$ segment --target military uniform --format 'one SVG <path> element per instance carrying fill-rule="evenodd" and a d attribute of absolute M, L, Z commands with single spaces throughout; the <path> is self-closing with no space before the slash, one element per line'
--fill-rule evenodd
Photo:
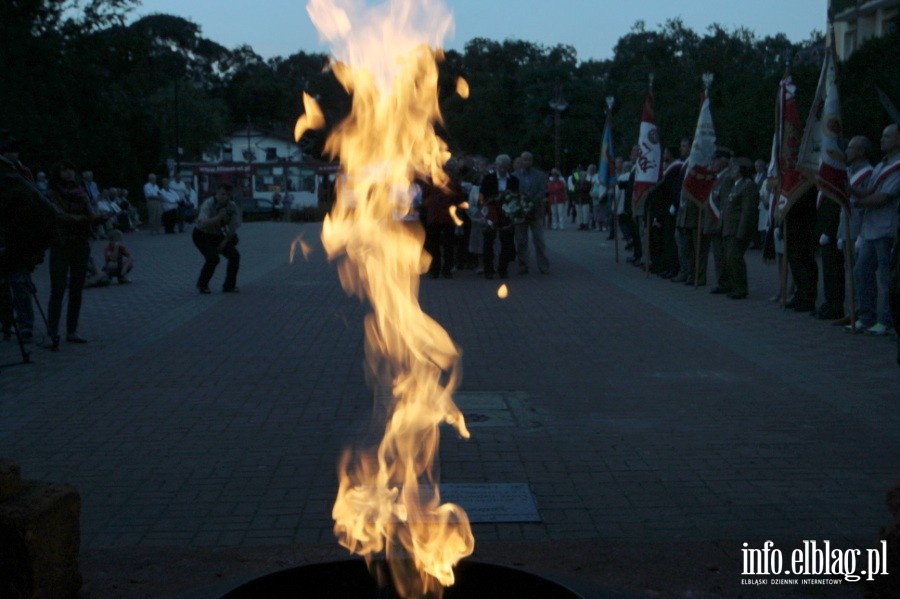
<path fill-rule="evenodd" d="M 725 260 L 724 241 L 722 235 L 722 221 L 714 217 L 709 208 L 702 212 L 700 259 L 697 275 L 697 285 L 705 285 L 707 280 L 708 256 L 711 247 L 714 258 L 714 264 L 716 272 L 716 286 L 713 291 L 722 293 L 730 291 L 730 286 L 725 276 Z M 719 174 L 710 193 L 709 201 L 721 207 L 734 185 L 734 178 L 725 170 Z"/>
<path fill-rule="evenodd" d="M 684 256 L 683 261 L 685 280 L 686 285 L 693 285 L 694 271 L 696 259 L 697 233 L 699 213 L 699 208 L 696 203 L 682 197 L 676 217 L 676 228 L 680 232 L 682 239 Z"/>
<path fill-rule="evenodd" d="M 728 194 L 724 203 L 722 215 L 722 233 L 725 243 L 725 256 L 726 280 L 731 290 L 729 297 L 736 299 L 746 298 L 748 292 L 747 271 L 745 259 L 745 253 L 755 233 L 758 220 L 758 208 L 759 197 L 757 188 L 751 179 L 745 177 L 736 181 Z"/>

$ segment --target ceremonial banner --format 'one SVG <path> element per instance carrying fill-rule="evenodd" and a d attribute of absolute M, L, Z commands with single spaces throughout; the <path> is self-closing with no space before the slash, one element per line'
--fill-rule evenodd
<path fill-rule="evenodd" d="M 778 170 L 780 182 L 780 191 L 776 216 L 779 221 L 783 218 L 797 199 L 811 186 L 811 182 L 799 169 L 799 152 L 801 141 L 801 121 L 796 99 L 796 88 L 789 74 L 780 83 L 777 107 L 777 136 Z"/>
<path fill-rule="evenodd" d="M 684 179 L 682 192 L 683 196 L 698 204 L 702 210 L 709 200 L 711 190 L 716 180 L 716 174 L 713 170 L 712 164 L 716 148 L 716 135 L 710 109 L 708 90 L 702 93 L 700 112 L 690 153 L 687 164 L 687 171 Z M 720 211 L 710 203 L 710 211 L 718 221 Z"/>
<path fill-rule="evenodd" d="M 797 168 L 808 178 L 814 180 L 818 171 L 821 159 L 823 130 L 822 126 L 826 96 L 827 80 L 829 67 L 833 67 L 830 50 L 830 44 L 827 43 L 822 67 L 816 90 L 803 133 L 797 161 Z"/>
<path fill-rule="evenodd" d="M 817 185 L 823 195 L 837 202 L 846 210 L 850 210 L 848 186 L 848 173 L 846 165 L 846 157 L 842 137 L 842 115 L 836 76 L 836 68 L 833 53 L 833 46 L 829 45 L 823 69 L 826 73 L 826 94 L 823 109 L 821 141 L 821 159 L 816 178 Z M 829 41 L 833 35 L 832 29 Z"/>
<path fill-rule="evenodd" d="M 655 124 L 655 116 L 653 104 L 652 84 L 648 90 L 643 109 L 638 142 L 639 152 L 635 167 L 635 177 L 632 200 L 633 215 L 637 216 L 642 214 L 643 203 L 646 195 L 660 180 L 662 175 L 662 151 L 659 134 Z"/>
<path fill-rule="evenodd" d="M 608 96 L 607 101 L 608 109 L 602 139 L 598 173 L 598 179 L 601 190 L 601 196 L 604 195 L 611 185 L 614 185 L 614 181 L 617 174 L 615 171 L 615 161 L 612 136 L 612 129 L 611 112 L 613 104 L 613 98 Z"/>

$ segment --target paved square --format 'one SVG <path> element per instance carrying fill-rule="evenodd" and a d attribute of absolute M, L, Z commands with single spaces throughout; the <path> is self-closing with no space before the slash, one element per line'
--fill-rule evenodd
<path fill-rule="evenodd" d="M 768 303 L 777 278 L 756 252 L 749 253 L 750 298 L 738 302 L 648 276 L 627 264 L 615 264 L 613 247 L 603 233 L 547 230 L 551 275 L 512 276 L 506 301 L 495 294 L 499 283 L 462 271 L 452 280 L 422 280 L 421 305 L 448 330 L 463 352 L 464 378 L 456 399 L 471 419 L 472 438 L 464 441 L 445 428 L 440 455 L 440 480 L 451 485 L 527 484 L 540 518 L 526 522 L 484 521 L 474 524 L 477 559 L 561 572 L 656 596 L 779 596 L 740 585 L 742 542 L 757 546 L 769 539 L 788 552 L 806 539 L 829 540 L 838 548 L 873 547 L 880 528 L 890 523 L 884 494 L 900 482 L 900 371 L 895 362 L 895 339 L 846 334 L 843 330 Z M 294 565 L 344 556 L 331 531 L 338 456 L 343 448 L 368 435 L 372 400 L 363 369 L 362 321 L 368 306 L 346 296 L 322 251 L 318 224 L 248 223 L 241 230 L 240 294 L 220 294 L 224 265 L 220 265 L 209 296 L 199 296 L 193 287 L 202 261 L 188 234 L 161 236 L 134 233 L 125 237 L 137 260 L 132 285 L 86 290 L 80 332 L 90 344 L 64 344 L 58 354 L 34 347 L 34 364 L 0 370 L 0 456 L 20 462 L 26 478 L 75 484 L 82 496 L 82 565 L 89 597 L 161 597 Z M 314 249 L 309 259 L 289 263 L 289 245 L 300 235 Z M 48 270 L 43 264 L 34 275 L 44 307 L 48 296 Z M 858 587 L 816 588 L 822 596 L 859 596 Z M 0 343 L 0 364 L 17 360 L 16 345 Z"/>

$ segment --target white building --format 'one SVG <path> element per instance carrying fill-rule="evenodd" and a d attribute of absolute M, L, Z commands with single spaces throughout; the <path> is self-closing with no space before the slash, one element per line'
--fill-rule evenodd
<path fill-rule="evenodd" d="M 829 6 L 834 12 L 835 51 L 840 61 L 845 61 L 867 40 L 874 37 L 881 37 L 890 33 L 900 12 L 900 0 L 829 0 Z"/>
<path fill-rule="evenodd" d="M 289 134 L 281 134 L 249 125 L 235 130 L 218 144 L 204 153 L 202 163 L 182 164 L 182 173 L 192 179 L 201 199 L 212 195 L 220 183 L 227 182 L 234 186 L 236 195 L 242 203 L 262 210 L 271 205 L 276 196 L 283 198 L 287 197 L 294 210 L 318 206 L 318 189 L 324 177 L 333 176 L 337 169 L 336 165 L 319 162 L 305 157 L 300 147 Z"/>

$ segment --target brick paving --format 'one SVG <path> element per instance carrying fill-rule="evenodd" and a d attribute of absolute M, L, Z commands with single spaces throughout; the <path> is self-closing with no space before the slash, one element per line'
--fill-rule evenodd
<path fill-rule="evenodd" d="M 460 399 L 503 396 L 514 413 L 504 426 L 472 426 L 472 440 L 457 439 L 448 428 L 441 445 L 441 479 L 454 483 L 529 483 L 543 522 L 474 524 L 479 558 L 573 574 L 609 585 L 662 596 L 776 596 L 771 587 L 760 594 L 740 585 L 740 543 L 772 540 L 787 553 L 806 539 L 830 540 L 839 548 L 870 547 L 888 518 L 883 496 L 900 481 L 900 371 L 895 362 L 895 339 L 855 335 L 803 315 L 784 311 L 766 301 L 776 284 L 774 268 L 762 264 L 758 253 L 749 253 L 750 298 L 738 302 L 658 279 L 615 259 L 604 233 L 548 230 L 552 274 L 511 275 L 508 300 L 497 299 L 498 283 L 461 271 L 454 280 L 422 280 L 422 307 L 446 327 L 463 351 L 464 373 Z M 346 296 L 322 252 L 317 224 L 247 223 L 241 231 L 240 295 L 218 294 L 225 268 L 220 264 L 210 296 L 199 296 L 193 287 L 201 261 L 187 234 L 165 236 L 131 233 L 125 240 L 137 258 L 132 285 L 86 290 L 80 331 L 91 343 L 33 350 L 34 363 L 0 370 L 0 455 L 19 462 L 26 478 L 73 483 L 82 494 L 82 547 L 87 597 L 169 596 L 214 582 L 342 555 L 333 538 L 330 515 L 339 453 L 365 427 L 371 404 L 362 369 L 362 319 L 366 307 Z M 301 235 L 315 249 L 309 260 L 288 261 L 290 242 Z M 857 596 L 858 588 L 816 587 L 817 596 Z M 49 291 L 45 265 L 34 274 L 44 308 Z M 16 344 L 0 344 L 0 363 L 17 361 Z"/>

